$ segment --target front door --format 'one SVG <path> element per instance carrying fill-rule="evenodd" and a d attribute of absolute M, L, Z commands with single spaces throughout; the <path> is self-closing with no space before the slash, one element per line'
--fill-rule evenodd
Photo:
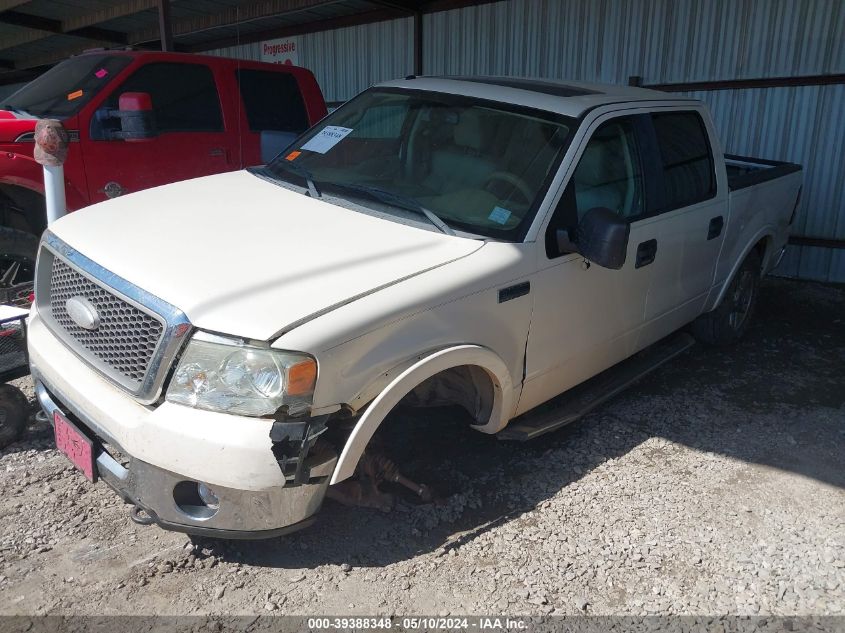
<path fill-rule="evenodd" d="M 634 351 L 643 319 L 656 251 L 659 227 L 656 218 L 650 216 L 640 146 L 642 119 L 638 117 L 598 119 L 582 151 L 577 165 L 546 231 L 546 247 L 535 277 L 531 281 L 535 303 L 526 352 L 526 378 L 517 413 L 526 411 L 620 361 Z M 629 245 L 625 263 L 620 270 L 605 269 L 576 254 L 558 252 L 554 235 L 558 228 L 575 229 L 587 210 L 605 206 L 631 222 Z"/>
<path fill-rule="evenodd" d="M 181 180 L 238 169 L 236 146 L 226 131 L 218 92 L 212 71 L 205 64 L 157 62 L 142 66 L 117 87 L 98 109 L 90 124 L 90 136 L 83 148 L 90 198 L 93 202 Z M 116 140 L 110 133 L 121 128 L 118 119 L 104 117 L 102 113 L 118 107 L 119 96 L 125 92 L 144 92 L 151 96 L 158 135 L 151 139 L 139 141 Z"/>

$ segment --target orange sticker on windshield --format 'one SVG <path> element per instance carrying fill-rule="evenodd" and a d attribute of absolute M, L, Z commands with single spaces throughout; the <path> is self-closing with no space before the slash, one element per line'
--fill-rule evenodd
<path fill-rule="evenodd" d="M 83 90 L 79 90 L 72 92 L 67 95 L 67 100 L 73 100 L 83 96 L 84 93 Z"/>
<path fill-rule="evenodd" d="M 301 155 L 301 151 L 293 151 L 286 156 L 286 160 L 291 161 L 295 160 L 297 157 Z"/>

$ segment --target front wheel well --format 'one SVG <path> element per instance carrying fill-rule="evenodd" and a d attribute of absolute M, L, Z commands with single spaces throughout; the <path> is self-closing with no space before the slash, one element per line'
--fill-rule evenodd
<path fill-rule="evenodd" d="M 44 197 L 41 193 L 20 186 L 7 183 L 0 183 L 0 225 L 22 231 L 39 237 L 46 227 L 46 202 Z"/>
<path fill-rule="evenodd" d="M 457 405 L 466 410 L 479 426 L 487 423 L 493 411 L 495 392 L 494 381 L 485 369 L 476 365 L 460 365 L 442 371 L 428 378 L 415 387 L 400 401 L 401 405 L 416 407 L 433 407 Z"/>

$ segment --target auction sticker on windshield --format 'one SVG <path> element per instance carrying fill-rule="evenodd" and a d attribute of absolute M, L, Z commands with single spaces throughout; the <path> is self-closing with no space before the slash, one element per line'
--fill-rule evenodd
<path fill-rule="evenodd" d="M 324 154 L 338 143 L 349 134 L 350 134 L 354 129 L 337 126 L 327 126 L 299 149 Z"/>

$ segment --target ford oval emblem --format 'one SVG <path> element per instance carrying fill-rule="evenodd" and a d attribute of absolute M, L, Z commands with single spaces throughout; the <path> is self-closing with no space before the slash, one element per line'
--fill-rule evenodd
<path fill-rule="evenodd" d="M 68 299 L 65 304 L 66 311 L 75 324 L 84 329 L 89 330 L 94 330 L 98 328 L 100 324 L 100 316 L 95 306 L 87 299 L 81 296 L 75 296 Z"/>

